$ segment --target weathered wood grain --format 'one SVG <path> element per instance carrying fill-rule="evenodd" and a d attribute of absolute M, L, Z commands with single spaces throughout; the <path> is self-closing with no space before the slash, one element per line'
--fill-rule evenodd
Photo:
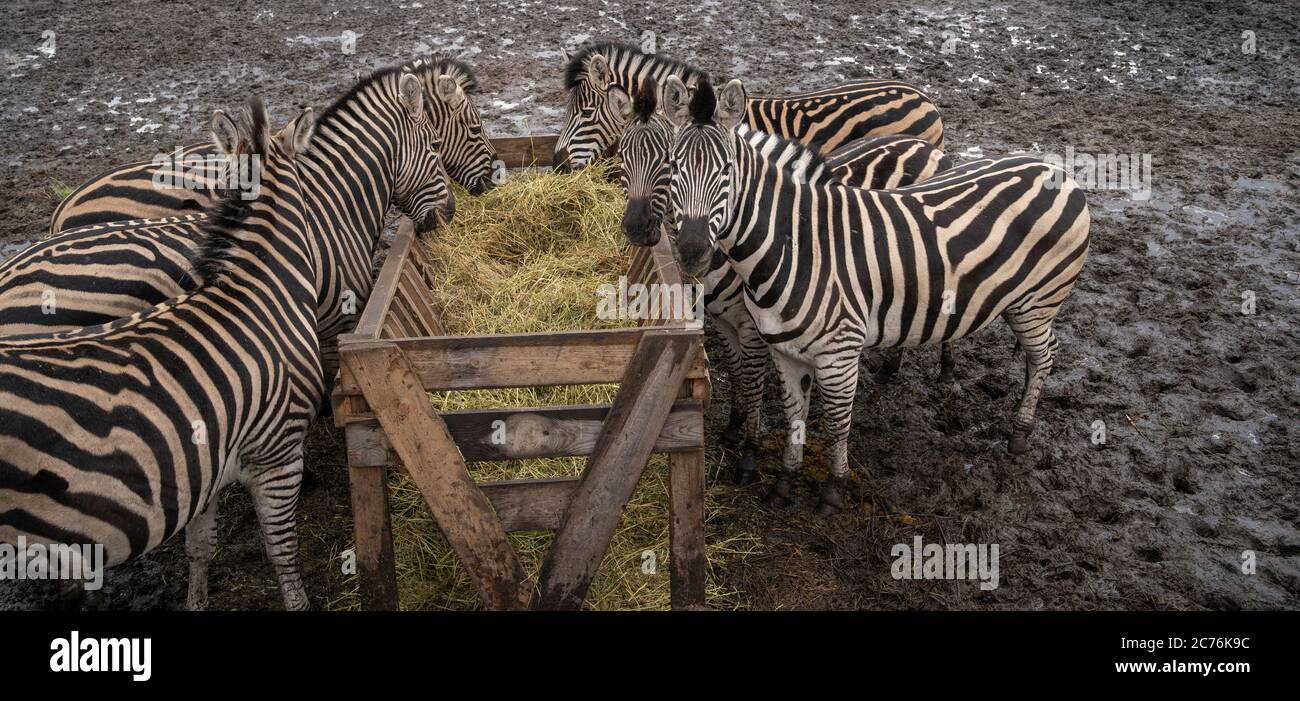
<path fill-rule="evenodd" d="M 436 521 L 478 589 L 488 609 L 517 609 L 527 607 L 531 595 L 522 566 L 489 502 L 470 475 L 445 424 L 433 409 L 409 364 L 396 346 L 388 342 L 373 342 L 355 346 L 343 356 L 389 441 L 424 496 Z"/>
<path fill-rule="evenodd" d="M 666 329 L 646 332 L 638 345 L 572 501 L 541 570 L 536 607 L 546 609 L 576 609 L 581 607 L 593 577 L 607 549 L 624 507 L 631 496 L 651 454 L 658 431 L 645 428 L 661 426 L 668 417 L 678 388 L 686 378 L 697 339 L 695 334 Z"/>

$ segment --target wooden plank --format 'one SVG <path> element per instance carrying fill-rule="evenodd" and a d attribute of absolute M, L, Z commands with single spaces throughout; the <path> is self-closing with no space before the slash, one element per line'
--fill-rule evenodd
<path fill-rule="evenodd" d="M 378 337 L 390 305 L 394 297 L 400 274 L 408 252 L 414 241 L 414 231 L 413 224 L 409 218 L 403 217 L 391 243 L 388 254 L 378 274 L 373 288 L 352 335 L 366 337 L 373 339 Z"/>
<path fill-rule="evenodd" d="M 445 330 L 433 309 L 434 300 L 430 291 L 422 276 L 418 273 L 408 264 L 403 270 L 401 277 L 400 289 L 404 298 L 408 300 L 411 307 L 420 321 L 421 329 L 419 335 L 445 335 Z"/>
<path fill-rule="evenodd" d="M 554 150 L 558 135 L 538 135 L 531 136 L 496 138 L 491 141 L 501 160 L 505 162 L 508 168 L 548 167 L 552 165 Z"/>
<path fill-rule="evenodd" d="M 398 596 L 391 526 L 389 514 L 386 469 L 382 466 L 358 466 L 349 464 L 350 489 L 361 605 L 364 610 L 398 610 Z"/>
<path fill-rule="evenodd" d="M 409 361 L 427 391 L 615 383 L 620 382 L 645 328 L 449 337 L 398 338 L 393 341 Z M 693 379 L 707 377 L 707 360 L 698 354 L 691 361 L 687 376 Z M 344 393 L 359 394 L 355 379 L 344 374 L 340 381 Z M 343 334 L 340 343 L 344 350 L 367 339 Z M 681 332 L 701 337 L 702 330 L 695 328 Z"/>
<path fill-rule="evenodd" d="M 669 455 L 670 475 L 670 553 L 671 605 L 673 609 L 688 609 L 701 607 L 705 604 L 706 562 L 704 531 L 705 468 L 703 449 Z"/>
<path fill-rule="evenodd" d="M 505 530 L 510 531 L 553 530 L 559 527 L 579 482 L 579 477 L 552 478 L 481 483 L 480 487 L 492 504 Z"/>
<path fill-rule="evenodd" d="M 441 415 L 466 461 L 493 461 L 519 459 L 583 456 L 592 454 L 610 407 L 605 405 L 526 408 L 482 409 L 445 412 Z M 653 452 L 681 452 L 703 447 L 703 403 L 688 399 L 675 403 L 654 444 Z"/>
<path fill-rule="evenodd" d="M 691 364 L 695 338 L 692 334 L 669 330 L 656 330 L 645 333 L 627 370 L 577 490 L 541 569 L 536 607 L 546 609 L 577 609 L 581 607 L 591 581 L 607 549 L 623 510 L 643 472 L 657 436 L 672 407 L 677 390 L 684 380 Z"/>
<path fill-rule="evenodd" d="M 378 467 L 391 465 L 390 446 L 382 428 L 376 420 L 350 421 L 344 428 L 347 462 L 351 467 Z"/>
<path fill-rule="evenodd" d="M 390 342 L 372 342 L 364 345 L 358 344 L 343 356 L 389 441 L 423 495 L 439 527 L 458 555 L 489 609 L 518 609 L 527 607 L 531 595 L 522 566 L 489 502 L 472 478 L 443 421 L 433 409 L 416 375 L 398 348 Z"/>

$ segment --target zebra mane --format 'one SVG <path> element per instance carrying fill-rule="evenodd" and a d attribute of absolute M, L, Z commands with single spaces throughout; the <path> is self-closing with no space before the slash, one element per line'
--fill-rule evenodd
<path fill-rule="evenodd" d="M 234 252 L 241 244 L 234 233 L 242 228 L 252 211 L 252 202 L 243 198 L 243 193 L 239 188 L 225 189 L 221 200 L 207 211 L 208 218 L 200 227 L 197 237 L 199 244 L 190 254 L 191 274 L 199 285 L 206 284 L 227 269 Z M 266 111 L 260 99 L 256 96 L 251 98 L 241 116 L 250 137 L 246 142 L 247 146 L 239 155 L 256 156 L 264 161 L 270 140 L 273 136 L 269 131 Z"/>
<path fill-rule="evenodd" d="M 431 56 L 419 58 L 404 64 L 401 68 L 418 74 L 423 70 L 428 70 L 439 75 L 444 74 L 450 75 L 466 93 L 473 93 L 479 89 L 479 83 L 472 67 L 464 62 L 454 58 L 437 54 Z"/>
<path fill-rule="evenodd" d="M 479 87 L 475 73 L 469 65 L 454 58 L 434 54 L 376 70 L 353 85 L 348 92 L 321 111 L 317 119 L 317 125 L 328 124 L 336 114 L 351 103 L 357 96 L 391 76 L 399 76 L 404 73 L 412 73 L 424 79 L 444 74 L 450 75 L 466 93 L 474 92 Z"/>
<path fill-rule="evenodd" d="M 658 54 L 643 54 L 639 47 L 624 43 L 607 41 L 583 46 L 571 57 L 565 69 L 564 78 L 564 89 L 569 90 L 575 88 L 585 80 L 587 59 L 594 54 L 600 53 L 606 56 L 611 66 L 617 65 L 617 59 L 623 56 L 631 55 L 644 56 L 650 60 L 650 65 L 667 67 L 668 72 L 680 75 L 683 81 L 689 84 L 692 79 L 706 75 L 703 71 L 688 63 Z"/>
<path fill-rule="evenodd" d="M 830 165 L 823 154 L 815 146 L 802 144 L 776 135 L 752 129 L 747 124 L 741 123 L 736 129 L 736 136 L 745 140 L 758 152 L 769 154 L 763 157 L 772 162 L 785 160 L 783 171 L 801 179 L 805 183 L 813 182 L 831 171 Z"/>

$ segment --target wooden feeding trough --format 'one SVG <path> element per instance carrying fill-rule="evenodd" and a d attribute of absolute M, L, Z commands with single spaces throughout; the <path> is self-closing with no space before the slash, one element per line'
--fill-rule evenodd
<path fill-rule="evenodd" d="M 418 488 L 489 609 L 578 609 L 652 452 L 669 453 L 670 571 L 672 607 L 702 606 L 705 592 L 703 412 L 711 392 L 700 324 L 659 319 L 635 328 L 449 337 L 434 311 L 436 304 L 425 273 L 429 254 L 416 242 L 410 222 L 403 220 L 354 333 L 340 337 L 341 372 L 332 398 L 336 423 L 345 429 L 362 606 L 368 609 L 397 609 L 398 599 L 386 476 L 390 468 L 405 469 Z M 618 383 L 615 401 L 607 405 L 492 408 L 438 413 L 427 394 L 442 391 Z M 587 456 L 582 476 L 476 483 L 466 468 L 466 462 L 558 457 Z M 654 248 L 634 248 L 628 281 L 680 285 L 680 274 L 666 239 Z M 556 536 L 536 581 L 528 581 L 507 532 L 552 529 Z M 555 137 L 499 139 L 493 142 L 508 166 L 549 165 Z"/>

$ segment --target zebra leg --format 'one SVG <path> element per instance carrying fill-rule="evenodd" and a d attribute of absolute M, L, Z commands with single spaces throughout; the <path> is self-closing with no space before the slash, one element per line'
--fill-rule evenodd
<path fill-rule="evenodd" d="M 303 458 L 298 454 L 288 462 L 255 471 L 247 469 L 243 472 L 244 484 L 249 489 L 263 535 L 268 555 L 278 575 L 287 610 L 306 610 L 309 605 L 298 564 L 298 539 L 296 527 L 296 509 L 303 473 Z"/>
<path fill-rule="evenodd" d="M 858 352 L 829 357 L 817 365 L 817 385 L 823 401 L 824 419 L 831 440 L 830 473 L 822 488 L 817 513 L 822 516 L 833 515 L 843 510 L 846 505 L 844 493 L 849 472 L 847 448 L 859 372 Z"/>
<path fill-rule="evenodd" d="M 218 509 L 218 495 L 214 492 L 207 503 L 186 526 L 186 549 L 189 566 L 187 609 L 193 611 L 202 611 L 208 608 L 208 582 L 209 566 L 216 547 L 216 516 Z"/>
<path fill-rule="evenodd" d="M 810 403 L 810 394 L 814 379 L 813 369 L 800 359 L 786 355 L 773 349 L 772 356 L 782 380 L 785 414 L 787 421 L 787 437 L 782 466 L 778 479 L 765 498 L 764 505 L 771 507 L 787 506 L 793 502 L 793 477 L 801 468 L 807 428 L 806 421 Z"/>
<path fill-rule="evenodd" d="M 734 479 L 737 484 L 746 485 L 756 481 L 758 469 L 757 459 L 760 438 L 763 434 L 763 424 L 762 411 L 766 365 L 769 353 L 767 345 L 763 340 L 746 311 L 746 318 L 738 325 L 740 394 L 737 399 L 744 411 L 744 445 L 741 457 L 736 466 Z"/>
<path fill-rule="evenodd" d="M 894 380 L 901 366 L 902 351 L 901 348 L 890 348 L 879 351 L 882 363 L 880 367 L 876 372 L 873 377 L 874 382 L 878 384 L 889 384 Z"/>
<path fill-rule="evenodd" d="M 940 344 L 940 373 L 938 379 L 940 383 L 947 384 L 952 384 L 955 380 L 955 356 L 952 342 L 944 342 Z"/>
<path fill-rule="evenodd" d="M 1054 310 L 1050 310 L 1045 319 L 1041 313 L 1036 316 L 1031 313 L 1008 314 L 1007 319 L 1024 350 L 1025 366 L 1025 384 L 1020 403 L 1012 423 L 1012 430 L 1008 445 L 1008 451 L 1013 454 L 1026 453 L 1030 448 L 1028 438 L 1035 424 L 1036 407 L 1047 376 L 1051 371 L 1059 343 L 1053 331 Z"/>
<path fill-rule="evenodd" d="M 721 363 L 728 375 L 731 385 L 731 401 L 728 423 L 722 434 L 720 442 L 725 446 L 732 447 L 739 444 L 743 437 L 742 431 L 745 419 L 743 400 L 744 395 L 743 368 L 740 357 L 740 345 L 735 328 L 725 319 L 715 315 L 715 325 L 724 341 Z"/>

